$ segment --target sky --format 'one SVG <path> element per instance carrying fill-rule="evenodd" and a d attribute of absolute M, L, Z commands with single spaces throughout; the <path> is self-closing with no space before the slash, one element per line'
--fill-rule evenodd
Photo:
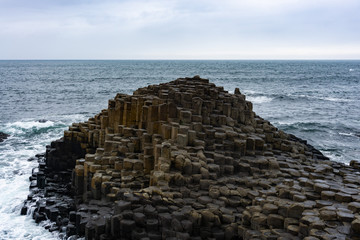
<path fill-rule="evenodd" d="M 360 0 L 118 0 L 0 0 L 0 59 L 360 59 Z"/>

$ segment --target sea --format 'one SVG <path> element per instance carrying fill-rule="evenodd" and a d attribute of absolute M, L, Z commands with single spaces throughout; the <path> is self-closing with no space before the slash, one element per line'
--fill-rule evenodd
<path fill-rule="evenodd" d="M 49 232 L 32 220 L 30 209 L 27 216 L 20 216 L 21 205 L 29 193 L 29 177 L 33 168 L 37 166 L 34 156 L 45 151 L 45 146 L 62 136 L 62 132 L 73 122 L 85 121 L 107 107 L 108 100 L 115 97 L 117 93 L 130 94 L 139 87 L 167 82 L 182 77 L 201 76 L 232 93 L 236 87 L 253 103 L 255 113 L 268 121 L 280 129 L 306 140 L 332 160 L 347 164 L 353 159 L 360 160 L 360 61 L 276 61 L 180 60 L 60 60 L 18 60 L 14 61 L 2 60 L 0 64 L 0 131 L 11 135 L 6 140 L 0 143 L 0 239 L 61 239 L 61 234 Z"/>

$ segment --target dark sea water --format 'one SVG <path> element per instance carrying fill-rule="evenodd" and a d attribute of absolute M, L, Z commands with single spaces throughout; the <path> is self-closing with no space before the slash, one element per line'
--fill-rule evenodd
<path fill-rule="evenodd" d="M 170 81 L 180 77 L 199 75 L 232 92 L 237 86 L 254 105 L 254 111 L 260 116 L 268 120 L 279 128 L 306 140 L 333 160 L 346 163 L 353 159 L 360 159 L 360 61 L 0 61 L 0 131 L 12 135 L 0 145 L 0 239 L 57 239 L 59 235 L 49 233 L 34 223 L 29 216 L 20 216 L 20 207 L 28 192 L 28 178 L 36 162 L 27 160 L 38 153 L 44 152 L 47 144 L 62 136 L 62 132 L 72 123 L 86 120 L 107 107 L 107 100 L 114 97 L 118 92 L 130 94 L 139 87 Z"/>

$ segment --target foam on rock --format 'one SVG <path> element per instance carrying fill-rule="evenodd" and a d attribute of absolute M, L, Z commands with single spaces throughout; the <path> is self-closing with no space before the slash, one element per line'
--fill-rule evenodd
<path fill-rule="evenodd" d="M 181 78 L 168 83 L 140 88 L 131 95 L 119 94 L 109 102 L 108 108 L 86 122 L 74 124 L 64 134 L 64 138 L 47 147 L 45 174 L 60 173 L 70 168 L 73 172 L 71 181 L 78 211 L 70 214 L 66 230 L 69 236 L 75 234 L 91 239 L 288 239 L 359 239 L 360 229 L 360 176 L 357 161 L 352 162 L 353 167 L 331 161 L 303 140 L 279 130 L 253 112 L 252 105 L 236 88 L 233 95 L 196 75 L 192 78 Z"/>

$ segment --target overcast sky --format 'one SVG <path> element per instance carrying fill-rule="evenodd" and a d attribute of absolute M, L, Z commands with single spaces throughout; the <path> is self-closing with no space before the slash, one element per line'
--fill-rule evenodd
<path fill-rule="evenodd" d="M 360 0 L 147 0 L 30 0 L 0 0 L 0 59 L 360 59 Z"/>

